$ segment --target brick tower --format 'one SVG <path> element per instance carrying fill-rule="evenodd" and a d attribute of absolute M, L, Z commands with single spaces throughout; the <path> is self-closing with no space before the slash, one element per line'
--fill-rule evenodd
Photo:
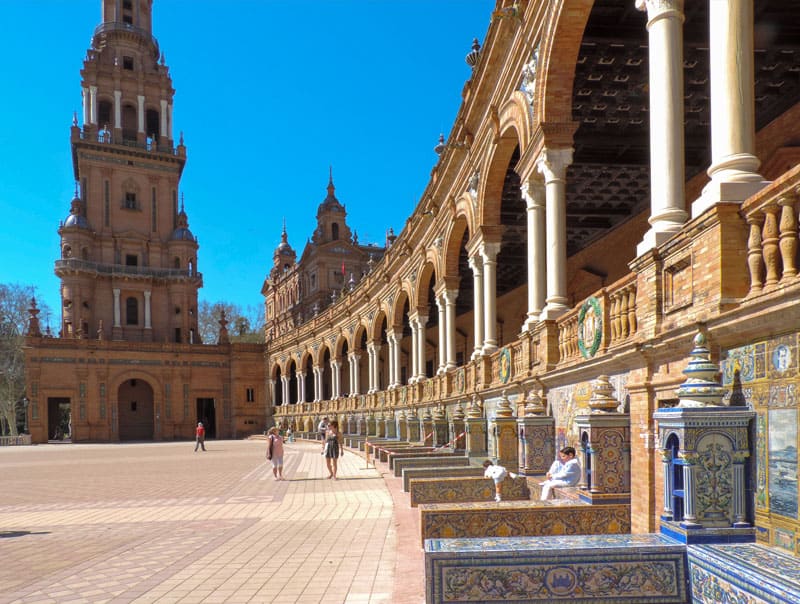
<path fill-rule="evenodd" d="M 76 191 L 67 219 L 60 225 L 61 255 L 54 269 L 61 282 L 62 314 L 61 335 L 65 337 L 110 339 L 116 340 L 197 343 L 197 299 L 203 276 L 197 271 L 197 242 L 190 230 L 182 199 L 179 205 L 179 184 L 187 153 L 181 139 L 175 146 L 172 120 L 174 91 L 166 62 L 152 33 L 152 0 L 102 0 L 102 22 L 95 30 L 81 70 L 83 99 L 82 128 L 74 116 L 71 139 Z"/>

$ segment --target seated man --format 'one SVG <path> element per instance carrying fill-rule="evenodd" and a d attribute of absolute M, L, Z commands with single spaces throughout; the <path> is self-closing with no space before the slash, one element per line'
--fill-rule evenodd
<path fill-rule="evenodd" d="M 558 454 L 558 460 L 552 465 L 550 470 L 547 474 L 547 480 L 541 483 L 542 488 L 541 493 L 541 500 L 545 500 L 549 499 L 552 488 L 562 486 L 573 486 L 577 485 L 581 477 L 581 469 L 580 464 L 576 457 L 576 452 L 574 448 L 568 446 L 560 450 Z"/>

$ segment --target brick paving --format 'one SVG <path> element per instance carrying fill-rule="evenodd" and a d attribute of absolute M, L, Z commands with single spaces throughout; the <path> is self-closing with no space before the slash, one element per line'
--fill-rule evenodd
<path fill-rule="evenodd" d="M 264 457 L 265 443 L 259 440 L 207 442 L 207 452 L 193 452 L 194 442 L 173 443 L 44 445 L 0 448 L 0 603 L 172 602 L 177 603 L 354 603 L 419 604 L 424 601 L 424 560 L 418 544 L 419 514 L 411 511 L 399 480 L 388 474 L 384 464 L 367 468 L 363 457 L 348 449 L 340 462 L 339 481 L 328 480 L 318 442 L 299 442 L 285 445 L 285 481 L 275 481 Z"/>

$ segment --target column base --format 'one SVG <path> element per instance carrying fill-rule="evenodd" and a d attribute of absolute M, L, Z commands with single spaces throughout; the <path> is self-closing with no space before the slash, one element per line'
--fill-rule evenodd
<path fill-rule="evenodd" d="M 571 310 L 566 304 L 559 302 L 548 302 L 540 317 L 540 320 L 555 320 L 565 313 Z"/>
<path fill-rule="evenodd" d="M 535 328 L 539 323 L 539 317 L 541 316 L 541 312 L 536 312 L 534 313 L 530 313 L 521 328 L 520 335 L 524 334 L 528 332 L 533 332 Z"/>
<path fill-rule="evenodd" d="M 484 356 L 490 354 L 496 350 L 497 350 L 498 346 L 494 343 L 485 343 L 481 351 L 481 355 Z"/>
<path fill-rule="evenodd" d="M 637 246 L 636 253 L 638 258 L 651 250 L 660 246 L 678 232 L 679 232 L 680 228 L 674 231 L 657 231 L 652 228 L 645 233 L 642 241 Z"/>
<path fill-rule="evenodd" d="M 764 181 L 759 175 L 755 175 L 759 180 L 739 182 L 721 182 L 713 180 L 706 185 L 700 197 L 692 203 L 692 219 L 696 218 L 718 203 L 725 202 L 730 202 L 741 203 L 771 183 L 768 181 Z"/>

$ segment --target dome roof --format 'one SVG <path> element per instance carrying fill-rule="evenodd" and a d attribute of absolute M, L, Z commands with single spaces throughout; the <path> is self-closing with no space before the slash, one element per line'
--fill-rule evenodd
<path fill-rule="evenodd" d="M 294 254 L 294 250 L 288 242 L 288 237 L 286 229 L 285 218 L 284 221 L 283 228 L 281 236 L 281 240 L 277 247 L 275 248 L 274 255 Z"/>
<path fill-rule="evenodd" d="M 335 196 L 335 187 L 332 178 L 332 170 L 331 172 L 327 189 L 327 196 L 319 206 L 317 214 L 319 216 L 321 212 L 327 211 L 344 212 L 345 209 Z"/>
<path fill-rule="evenodd" d="M 181 198 L 181 208 L 177 218 L 177 226 L 170 238 L 171 241 L 188 241 L 195 242 L 196 240 L 194 236 L 189 229 L 188 217 L 184 209 L 183 195 Z"/>
<path fill-rule="evenodd" d="M 87 219 L 84 214 L 84 208 L 83 203 L 78 195 L 77 186 L 76 189 L 75 196 L 71 202 L 70 214 L 62 225 L 65 227 L 73 228 L 92 229 Z"/>

